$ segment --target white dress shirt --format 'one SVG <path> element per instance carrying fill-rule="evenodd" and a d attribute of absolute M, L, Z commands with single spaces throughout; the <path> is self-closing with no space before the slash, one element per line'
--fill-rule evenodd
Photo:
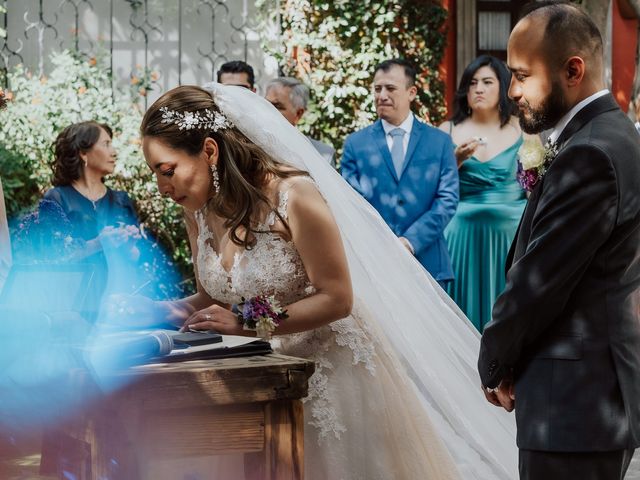
<path fill-rule="evenodd" d="M 599 98 L 609 93 L 609 89 L 603 89 L 584 99 L 573 107 L 570 111 L 561 118 L 554 128 L 548 139 L 555 144 L 565 128 L 577 113 L 589 104 Z"/>

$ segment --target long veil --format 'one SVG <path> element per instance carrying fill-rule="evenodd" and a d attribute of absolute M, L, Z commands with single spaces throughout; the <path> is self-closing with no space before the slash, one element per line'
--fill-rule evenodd
<path fill-rule="evenodd" d="M 244 88 L 210 83 L 203 87 L 211 91 L 217 105 L 242 133 L 279 161 L 309 172 L 329 205 L 340 229 L 349 264 L 355 296 L 365 303 L 381 330 L 387 337 L 415 386 L 423 406 L 427 410 L 434 425 L 465 479 L 512 479 L 517 477 L 517 452 L 515 444 L 515 422 L 513 416 L 487 403 L 481 390 L 476 367 L 479 348 L 479 335 L 461 311 L 425 270 L 408 252 L 378 214 L 316 151 L 312 144 L 267 101 Z"/>

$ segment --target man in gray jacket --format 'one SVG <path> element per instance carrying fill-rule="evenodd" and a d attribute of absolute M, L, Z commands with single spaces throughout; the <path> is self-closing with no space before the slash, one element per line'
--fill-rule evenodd
<path fill-rule="evenodd" d="M 296 126 L 306 111 L 309 99 L 309 88 L 297 79 L 290 77 L 280 77 L 272 80 L 267 84 L 265 98 L 277 108 L 282 114 L 292 125 Z M 326 159 L 328 163 L 335 167 L 335 149 L 329 145 L 313 138 L 307 137 L 319 153 Z"/>

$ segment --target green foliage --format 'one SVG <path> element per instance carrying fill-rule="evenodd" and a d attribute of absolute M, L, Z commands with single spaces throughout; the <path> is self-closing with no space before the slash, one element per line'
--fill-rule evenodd
<path fill-rule="evenodd" d="M 7 216 L 10 218 L 16 217 L 25 213 L 27 208 L 35 204 L 40 199 L 40 194 L 37 182 L 30 176 L 29 162 L 28 158 L 17 153 L 8 151 L 0 145 L 0 170 L 2 178 L 2 184 L 7 211 Z"/>
<path fill-rule="evenodd" d="M 438 68 L 444 52 L 446 33 L 443 26 L 448 14 L 439 1 L 417 0 L 366 0 L 355 2 L 344 0 L 329 2 L 325 0 L 288 0 L 280 3 L 281 35 L 279 44 L 266 44 L 265 48 L 280 62 L 283 74 L 299 78 L 309 86 L 315 101 L 306 115 L 303 129 L 312 136 L 333 143 L 338 150 L 348 134 L 371 123 L 376 118 L 371 90 L 373 70 L 380 61 L 395 57 L 402 57 L 413 63 L 417 70 L 419 91 L 414 110 L 419 117 L 434 122 L 442 121 L 445 115 L 444 86 L 438 75 Z M 266 15 L 277 16 L 277 12 L 266 12 L 272 4 L 266 1 L 259 4 Z"/>

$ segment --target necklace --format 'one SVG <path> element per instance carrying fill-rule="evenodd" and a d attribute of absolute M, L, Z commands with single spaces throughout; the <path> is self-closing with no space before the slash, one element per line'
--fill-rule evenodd
<path fill-rule="evenodd" d="M 92 205 L 94 210 L 97 210 L 97 203 L 101 199 L 106 195 L 107 190 L 104 186 L 98 194 L 92 193 L 88 190 L 90 189 L 84 187 L 79 184 L 72 184 L 73 188 L 83 197 L 89 201 L 90 201 Z"/>

